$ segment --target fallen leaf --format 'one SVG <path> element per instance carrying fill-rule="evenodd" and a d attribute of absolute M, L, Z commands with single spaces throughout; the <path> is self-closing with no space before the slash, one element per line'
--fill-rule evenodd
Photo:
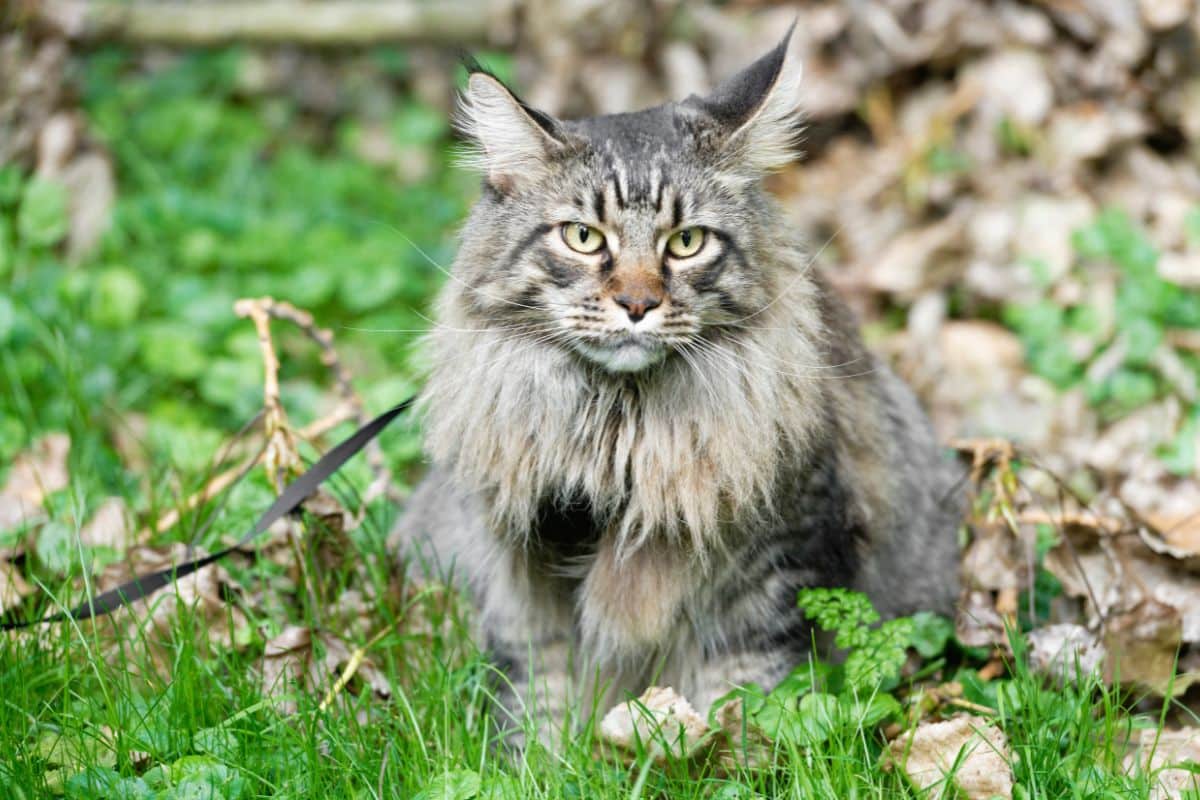
<path fill-rule="evenodd" d="M 293 714 L 297 709 L 296 699 L 285 697 L 291 686 L 303 685 L 307 670 L 307 663 L 311 654 L 311 630 L 306 626 L 290 625 L 265 644 L 260 669 L 264 691 L 270 696 L 277 699 L 277 706 L 283 714 Z"/>
<path fill-rule="evenodd" d="M 0 613 L 4 612 L 18 604 L 23 599 L 33 593 L 34 589 L 24 579 L 19 568 L 15 565 L 6 561 L 0 561 Z"/>
<path fill-rule="evenodd" d="M 67 460 L 70 449 L 70 438 L 64 433 L 50 433 L 34 442 L 30 449 L 17 455 L 10 469 L 6 483 L 0 490 L 0 531 L 44 519 L 42 507 L 45 497 L 66 487 L 68 483 Z"/>
<path fill-rule="evenodd" d="M 956 636 L 961 643 L 969 647 L 990 647 L 994 646 L 1007 647 L 1008 639 L 1004 618 L 996 611 L 996 594 L 990 591 L 964 590 L 957 607 L 955 623 Z"/>
<path fill-rule="evenodd" d="M 1064 623 L 1043 627 L 1029 632 L 1026 636 L 1030 666 L 1035 671 L 1063 681 L 1074 681 L 1078 677 L 1096 674 L 1101 670 L 1107 660 L 1107 652 L 1098 635 L 1081 625 Z"/>
<path fill-rule="evenodd" d="M 328 691 L 354 656 L 354 649 L 341 637 L 333 633 L 322 631 L 314 638 L 310 629 L 303 626 L 289 625 L 275 637 L 266 643 L 260 667 L 264 692 L 276 700 L 276 707 L 284 714 L 294 714 L 298 707 L 297 699 L 290 693 L 295 690 L 321 695 Z M 354 674 L 365 682 L 377 696 L 384 698 L 391 697 L 392 685 L 387 676 L 374 665 L 368 656 L 359 661 Z"/>
<path fill-rule="evenodd" d="M 722 769 L 731 774 L 742 768 L 762 768 L 771 764 L 772 742 L 759 726 L 745 718 L 745 707 L 743 702 L 733 701 L 722 704 L 716 711 L 716 721 L 724 735 L 724 747 L 719 751 L 717 763 Z"/>
<path fill-rule="evenodd" d="M 69 193 L 69 224 L 67 249 L 71 259 L 79 260 L 94 250 L 109 227 L 116 198 L 115 180 L 111 163 L 104 155 L 92 152 L 79 155 L 65 169 L 60 178 Z"/>
<path fill-rule="evenodd" d="M 933 268 L 936 264 L 938 255 L 959 246 L 963 238 L 965 216 L 957 214 L 923 228 L 905 231 L 891 241 L 873 260 L 867 279 L 867 285 L 874 290 L 907 295 L 929 286 L 933 278 Z"/>
<path fill-rule="evenodd" d="M 1186 21 L 1193 8 L 1193 0 L 1139 0 L 1138 5 L 1143 19 L 1150 28 L 1156 30 L 1164 30 L 1175 27 Z"/>
<path fill-rule="evenodd" d="M 976 526 L 976 535 L 963 556 L 961 569 L 964 584 L 976 590 L 1000 591 L 1020 588 L 1026 584 L 1028 569 L 1022 557 L 1020 544 L 1003 523 L 994 523 Z"/>
<path fill-rule="evenodd" d="M 1182 641 L 1180 613 L 1173 607 L 1148 599 L 1126 613 L 1109 616 L 1104 625 L 1103 647 L 1109 655 L 1105 664 L 1105 678 L 1111 683 L 1119 682 L 1128 685 L 1144 686 L 1161 695 L 1182 693 L 1189 684 L 1189 680 L 1176 680 L 1175 673 L 1176 660 Z"/>
<path fill-rule="evenodd" d="M 1200 789 L 1200 774 L 1196 770 L 1196 765 L 1200 763 L 1200 729 L 1162 730 L 1156 728 L 1138 730 L 1130 742 L 1131 749 L 1123 761 L 1127 770 L 1142 769 L 1151 774 L 1152 788 L 1149 796 L 1150 800 L 1179 800 L 1187 792 L 1194 793 Z"/>
<path fill-rule="evenodd" d="M 684 758 L 695 754 L 709 729 L 707 724 L 686 699 L 670 688 L 650 687 L 636 700 L 618 704 L 607 713 L 600 724 L 600 735 L 602 740 L 628 753 L 636 753 L 640 745 L 650 752 L 655 761 L 664 761 L 668 753 L 677 758 Z"/>
<path fill-rule="evenodd" d="M 118 646 L 119 641 L 139 640 L 147 642 L 154 667 L 161 675 L 170 675 L 177 633 L 181 629 L 176 623 L 178 613 L 186 607 L 199 623 L 188 628 L 198 633 L 197 645 L 207 648 L 243 648 L 255 637 L 242 609 L 226 600 L 230 593 L 238 591 L 238 587 L 226 570 L 218 564 L 212 564 L 169 583 L 160 591 L 131 603 L 108 616 L 99 618 L 92 623 L 112 644 L 108 653 L 117 658 L 125 658 Z M 108 565 L 95 580 L 95 591 L 101 592 L 112 589 L 137 575 L 144 575 L 205 555 L 202 550 L 191 550 L 183 543 L 175 543 L 166 548 L 136 547 L 129 551 L 126 561 Z"/>
<path fill-rule="evenodd" d="M 110 548 L 124 554 L 135 542 L 134 532 L 127 520 L 128 511 L 125 501 L 119 497 L 110 497 L 103 502 L 91 518 L 80 530 L 80 540 L 84 545 Z"/>
<path fill-rule="evenodd" d="M 904 733 L 889 744 L 890 762 L 898 765 L 915 785 L 922 789 L 937 789 L 931 796 L 938 798 L 954 797 L 958 791 L 971 800 L 987 800 L 991 798 L 1011 798 L 1013 789 L 1012 758 L 1005 735 L 997 728 L 975 716 L 959 715 L 945 721 L 921 723 L 916 729 Z"/>
<path fill-rule="evenodd" d="M 1196 556 L 1200 556 L 1200 510 L 1190 513 L 1175 515 L 1151 512 L 1144 515 L 1147 522 L 1151 524 L 1155 530 L 1144 537 L 1150 547 L 1158 552 L 1180 559 Z M 1170 549 L 1159 549 L 1160 545 Z"/>

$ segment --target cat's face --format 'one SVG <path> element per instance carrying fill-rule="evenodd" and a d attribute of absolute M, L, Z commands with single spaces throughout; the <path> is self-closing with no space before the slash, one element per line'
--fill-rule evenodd
<path fill-rule="evenodd" d="M 796 130 L 795 111 L 799 66 L 789 47 L 790 35 L 779 47 L 711 95 L 633 113 L 567 122 L 556 121 L 519 103 L 494 77 L 472 73 L 465 105 L 465 128 L 480 142 L 479 164 L 485 172 L 485 192 L 463 232 L 463 247 L 456 268 L 474 310 L 497 326 L 569 350 L 613 373 L 647 370 L 677 352 L 706 358 L 699 341 L 706 331 L 749 325 L 769 300 L 769 278 L 756 255 L 780 236 L 759 184 L 762 174 L 790 157 Z"/>

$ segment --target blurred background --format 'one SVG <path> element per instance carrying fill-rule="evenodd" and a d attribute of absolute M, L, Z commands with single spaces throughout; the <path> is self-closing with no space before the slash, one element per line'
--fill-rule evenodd
<path fill-rule="evenodd" d="M 455 136 L 447 121 L 461 77 L 460 52 L 471 51 L 538 107 L 567 116 L 628 110 L 704 91 L 776 43 L 794 18 L 806 57 L 807 137 L 796 165 L 771 180 L 788 217 L 831 279 L 860 315 L 869 339 L 922 394 L 943 439 L 995 436 L 1013 438 L 1066 476 L 1086 498 L 1123 507 L 1200 543 L 1196 453 L 1200 427 L 1200 7 L 1192 0 L 859 0 L 811 3 L 536 0 L 198 2 L 9 0 L 0 22 L 0 470 L 50 431 L 67 433 L 76 494 L 89 503 L 120 494 L 140 512 L 205 468 L 222 442 L 261 406 L 262 366 L 253 327 L 232 312 L 236 298 L 269 295 L 307 309 L 330 330 L 370 411 L 380 410 L 416 388 L 412 346 L 455 251 L 455 229 L 477 192 L 477 179 L 454 168 Z M 317 352 L 298 334 L 279 329 L 284 404 L 301 422 L 326 413 L 336 401 Z M 414 464 L 419 442 L 411 430 L 387 438 L 393 465 Z"/>

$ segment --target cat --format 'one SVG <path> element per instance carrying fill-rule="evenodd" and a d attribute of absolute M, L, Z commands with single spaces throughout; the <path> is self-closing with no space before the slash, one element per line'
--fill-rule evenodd
<path fill-rule="evenodd" d="M 431 371 L 421 396 L 430 469 L 409 500 L 396 532 L 406 557 L 461 576 L 476 606 L 481 644 L 507 676 L 498 701 L 510 721 L 533 709 L 540 720 L 562 720 L 575 704 L 600 708 L 655 681 L 683 693 L 702 714 L 733 686 L 753 682 L 769 689 L 807 656 L 814 635 L 795 599 L 802 586 L 844 586 L 864 591 L 886 617 L 924 609 L 950 614 L 957 594 L 957 532 L 963 509 L 955 465 L 946 458 L 912 392 L 861 343 L 854 318 L 821 278 L 761 181 L 795 157 L 801 62 L 790 30 L 779 46 L 707 95 L 639 111 L 565 122 L 529 107 L 493 75 L 471 63 L 458 122 L 477 147 L 469 162 L 483 173 L 481 195 L 461 232 L 460 250 L 437 302 L 436 325 L 427 340 Z"/>

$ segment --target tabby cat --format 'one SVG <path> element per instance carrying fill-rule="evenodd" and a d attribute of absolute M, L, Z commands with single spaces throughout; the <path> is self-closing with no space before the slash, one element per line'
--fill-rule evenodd
<path fill-rule="evenodd" d="M 431 374 L 422 393 L 430 470 L 411 498 L 398 530 L 406 553 L 462 577 L 477 606 L 482 644 L 508 675 L 501 702 L 514 718 L 536 706 L 539 718 L 559 719 L 576 702 L 608 704 L 653 682 L 681 691 L 702 712 L 737 683 L 772 685 L 804 658 L 813 636 L 795 597 L 802 586 L 845 586 L 865 591 L 886 616 L 926 609 L 949 613 L 955 599 L 960 502 L 955 469 L 944 457 L 914 396 L 861 342 L 851 315 L 827 287 L 762 185 L 763 176 L 794 158 L 801 67 L 790 31 L 781 44 L 710 94 L 631 113 L 565 122 L 528 106 L 488 72 L 472 67 L 461 110 L 461 129 L 478 145 L 472 162 L 484 173 L 482 194 L 462 230 L 460 251 L 437 304 L 437 325 L 430 335 Z"/>

